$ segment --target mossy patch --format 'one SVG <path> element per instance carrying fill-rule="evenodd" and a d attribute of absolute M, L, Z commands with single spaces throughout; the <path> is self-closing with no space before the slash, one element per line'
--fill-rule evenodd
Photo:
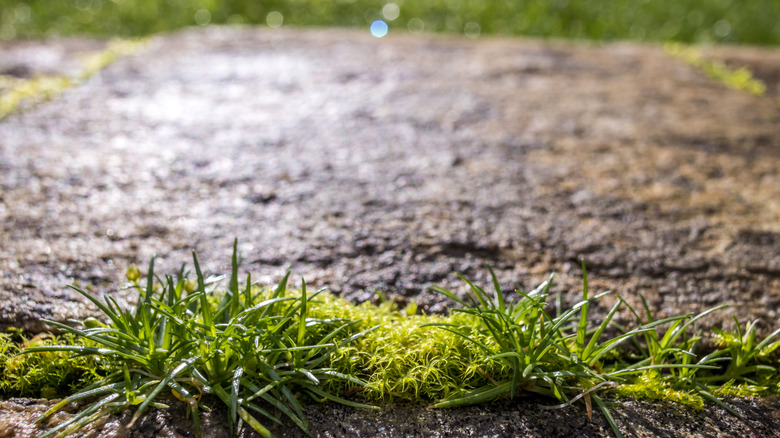
<path fill-rule="evenodd" d="M 729 88 L 736 90 L 745 91 L 759 97 L 764 97 L 767 89 L 766 84 L 760 80 L 754 77 L 751 71 L 745 67 L 736 68 L 732 68 L 718 61 L 706 59 L 699 50 L 693 47 L 687 46 L 677 43 L 667 43 L 664 47 L 667 53 L 686 62 L 700 70 L 709 77 L 723 84 Z"/>
<path fill-rule="evenodd" d="M 18 78 L 6 75 L 0 75 L 0 120 L 18 109 L 41 103 L 55 98 L 66 90 L 83 82 L 119 58 L 133 53 L 145 45 L 147 39 L 134 39 L 130 40 L 116 39 L 111 41 L 103 51 L 90 54 L 84 57 L 81 62 L 82 68 L 76 76 L 59 76 L 43 75 L 30 78 Z"/>
<path fill-rule="evenodd" d="M 73 326 L 51 323 L 64 332 L 63 336 L 41 335 L 28 339 L 18 334 L 0 336 L 1 394 L 50 397 L 73 393 L 44 414 L 43 419 L 73 400 L 97 399 L 89 408 L 50 432 L 65 435 L 102 416 L 135 407 L 135 419 L 149 406 L 166 407 L 155 399 L 168 393 L 188 404 L 197 430 L 202 394 L 212 394 L 227 405 L 231 429 L 244 422 L 266 437 L 271 434 L 256 417 L 276 422 L 284 414 L 305 431 L 309 428 L 300 404 L 301 400 L 332 401 L 358 407 L 371 408 L 357 400 L 400 399 L 434 404 L 438 407 L 459 406 L 530 393 L 548 396 L 564 406 L 584 402 L 599 409 L 618 437 L 621 433 L 599 394 L 606 392 L 638 398 L 668 400 L 701 410 L 705 402 L 714 402 L 738 416 L 721 397 L 769 395 L 780 391 L 778 330 L 763 338 L 757 336 L 756 323 L 738 324 L 734 332 L 714 331 L 716 349 L 703 353 L 697 351 L 701 333 L 691 333 L 692 324 L 723 308 L 655 320 L 645 302 L 643 316 L 630 307 L 638 322 L 632 329 L 615 326 L 619 334 L 607 336 L 605 331 L 624 302 L 621 298 L 601 321 L 589 321 L 588 308 L 607 293 L 590 295 L 586 276 L 583 283 L 583 300 L 566 310 L 548 313 L 547 299 L 552 278 L 531 292 L 516 291 L 520 298 L 509 303 L 494 277 L 495 295 L 465 280 L 471 290 L 465 300 L 443 288 L 433 288 L 461 304 L 448 315 L 420 315 L 413 304 L 400 311 L 393 302 L 354 304 L 323 291 L 307 292 L 304 281 L 299 289 L 287 289 L 287 276 L 274 288 L 252 284 L 250 276 L 242 287 L 238 280 L 238 258 L 234 244 L 233 267 L 226 289 L 201 273 L 195 257 L 196 279 L 191 281 L 183 269 L 176 276 L 156 277 L 151 262 L 143 288 L 140 269 L 128 268 L 128 278 L 139 291 L 139 301 L 134 310 L 122 310 L 109 297 L 104 304 L 74 286 L 104 311 L 107 320 L 73 321 Z"/>
<path fill-rule="evenodd" d="M 74 357 L 70 352 L 47 352 L 31 355 L 19 355 L 25 348 L 66 344 L 71 345 L 84 345 L 85 341 L 70 334 L 58 335 L 42 334 L 29 338 L 18 332 L 0 333 L 0 394 L 3 398 L 16 396 L 50 398 L 62 397 L 95 382 L 106 375 L 108 370 L 108 363 L 95 356 Z"/>

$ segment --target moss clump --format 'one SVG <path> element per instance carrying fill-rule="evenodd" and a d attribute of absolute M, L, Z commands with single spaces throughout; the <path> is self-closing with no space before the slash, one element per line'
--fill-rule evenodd
<path fill-rule="evenodd" d="M 109 364 L 93 356 L 74 357 L 70 352 L 47 352 L 31 355 L 18 355 L 26 348 L 67 344 L 68 345 L 85 345 L 84 341 L 69 334 L 58 336 L 43 334 L 28 338 L 18 332 L 0 333 L 0 396 L 7 397 L 17 396 L 51 398 L 65 396 L 98 380 L 107 374 Z"/>
<path fill-rule="evenodd" d="M 137 306 L 124 311 L 108 296 L 105 304 L 74 286 L 106 314 L 104 322 L 88 318 L 77 327 L 51 322 L 66 334 L 59 336 L 41 335 L 28 339 L 17 333 L 0 335 L 0 394 L 50 397 L 75 392 L 48 411 L 42 420 L 70 402 L 90 396 L 103 398 L 51 432 L 66 435 L 99 418 L 137 405 L 135 419 L 149 406 L 161 406 L 156 396 L 171 393 L 188 403 L 197 432 L 202 393 L 212 393 L 228 406 L 230 428 L 244 422 L 266 437 L 271 435 L 257 418 L 279 423 L 282 413 L 306 431 L 309 427 L 298 399 L 329 400 L 357 407 L 372 408 L 351 400 L 356 393 L 368 400 L 399 398 L 412 401 L 438 401 L 437 407 L 459 406 L 530 393 L 551 397 L 564 405 L 583 402 L 601 411 L 617 437 L 621 433 L 600 395 L 605 392 L 646 399 L 668 400 L 701 410 L 705 402 L 714 402 L 738 416 L 721 398 L 780 393 L 778 358 L 780 329 L 761 339 L 755 322 L 737 326 L 734 332 L 713 330 L 716 349 L 702 356 L 696 346 L 703 335 L 691 333 L 693 324 L 725 306 L 701 312 L 655 320 L 644 298 L 642 315 L 619 298 L 603 321 L 589 321 L 588 308 L 608 293 L 590 295 L 585 275 L 581 302 L 552 314 L 546 311 L 551 279 L 510 304 L 494 278 L 495 295 L 465 280 L 471 289 L 466 300 L 438 286 L 433 289 L 461 304 L 449 315 L 417 315 L 414 304 L 401 312 L 393 302 L 356 305 L 323 291 L 307 292 L 304 283 L 297 289 L 287 289 L 287 275 L 275 289 L 239 282 L 236 243 L 228 288 L 221 287 L 202 274 L 195 258 L 196 281 L 189 280 L 183 268 L 176 276 L 156 277 L 151 262 L 143 288 L 139 269 L 128 269 L 128 278 L 140 294 Z M 637 319 L 636 328 L 626 329 L 610 322 L 621 306 L 627 306 Z M 613 326 L 620 334 L 607 336 L 607 326 Z"/>
<path fill-rule="evenodd" d="M 688 388 L 678 389 L 670 379 L 665 379 L 659 372 L 648 372 L 640 375 L 631 383 L 618 386 L 612 390 L 617 396 L 626 396 L 649 400 L 661 400 L 670 401 L 684 405 L 697 410 L 702 410 L 704 407 L 704 400 L 702 396 Z"/>
<path fill-rule="evenodd" d="M 380 324 L 379 328 L 336 352 L 332 362 L 341 372 L 357 376 L 367 382 L 368 391 L 363 395 L 370 399 L 398 398 L 416 401 L 428 401 L 441 399 L 464 391 L 468 391 L 506 377 L 510 370 L 500 361 L 486 359 L 485 354 L 473 344 L 464 341 L 462 337 L 433 327 L 420 327 L 425 324 L 456 321 L 460 324 L 476 327 L 479 321 L 461 314 L 448 317 L 433 315 L 406 315 L 397 311 L 390 302 L 378 306 L 367 305 L 355 306 L 345 305 L 351 312 L 350 317 L 365 321 L 369 325 Z M 492 345 L 492 340 L 481 338 L 487 344 Z"/>
<path fill-rule="evenodd" d="M 767 88 L 765 83 L 754 77 L 751 71 L 744 67 L 736 69 L 730 68 L 721 62 L 705 59 L 701 52 L 696 49 L 677 43 L 666 43 L 665 48 L 666 52 L 675 57 L 680 59 L 704 72 L 707 76 L 723 84 L 732 89 L 745 91 L 756 96 L 763 97 Z"/>
<path fill-rule="evenodd" d="M 146 44 L 146 39 L 135 39 L 129 40 L 115 39 L 108 44 L 107 48 L 102 51 L 83 57 L 81 71 L 73 77 L 63 76 L 38 76 L 31 78 L 18 78 L 0 74 L 0 120 L 18 109 L 37 104 L 54 99 L 68 89 L 77 85 L 88 79 L 119 58 L 134 53 Z"/>

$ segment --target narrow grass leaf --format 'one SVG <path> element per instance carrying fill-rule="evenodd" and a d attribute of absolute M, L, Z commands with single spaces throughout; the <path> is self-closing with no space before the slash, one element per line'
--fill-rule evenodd
<path fill-rule="evenodd" d="M 599 409 L 610 427 L 615 435 L 616 438 L 622 438 L 623 436 L 620 430 L 610 412 L 606 405 L 597 394 L 591 394 L 591 398 L 596 404 Z"/>
<path fill-rule="evenodd" d="M 200 357 L 196 356 L 183 361 L 178 365 L 167 375 L 163 378 L 161 382 L 157 385 L 153 391 L 148 394 L 145 400 L 138 408 L 131 421 L 131 423 L 135 422 L 159 393 L 168 385 L 168 383 L 180 374 L 192 366 L 194 362 L 200 359 Z"/>

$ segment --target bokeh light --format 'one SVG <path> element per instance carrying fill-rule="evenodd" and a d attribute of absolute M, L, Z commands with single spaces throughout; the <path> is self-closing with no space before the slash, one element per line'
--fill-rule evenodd
<path fill-rule="evenodd" d="M 451 32 L 475 38 L 490 34 L 519 35 L 537 37 L 573 38 L 603 41 L 622 39 L 641 41 L 671 41 L 687 43 L 726 43 L 780 45 L 780 0 L 715 0 L 704 2 L 697 0 L 605 0 L 598 2 L 587 0 L 536 0 L 530 1 L 488 0 L 271 0 L 260 2 L 249 0 L 89 0 L 1 0 L 0 5 L 0 39 L 8 39 L 79 34 L 137 36 L 195 25 L 230 24 L 265 24 L 273 28 L 288 24 L 299 26 L 335 26 L 362 27 L 380 20 L 387 25 L 404 27 L 412 34 L 427 32 Z"/>
<path fill-rule="evenodd" d="M 715 35 L 721 38 L 725 38 L 731 31 L 731 27 L 728 21 L 722 19 L 716 22 L 713 27 Z"/>
<path fill-rule="evenodd" d="M 464 27 L 464 33 L 467 38 L 475 39 L 479 37 L 481 32 L 481 28 L 479 24 L 475 22 L 468 22 Z"/>
<path fill-rule="evenodd" d="M 407 24 L 407 28 L 409 32 L 416 35 L 420 34 L 424 31 L 425 27 L 424 23 L 421 19 L 417 18 L 411 18 Z"/>
<path fill-rule="evenodd" d="M 384 21 L 380 20 L 376 20 L 371 24 L 370 29 L 371 34 L 377 38 L 381 38 L 388 34 L 388 25 Z"/>
<path fill-rule="evenodd" d="M 268 13 L 266 17 L 266 22 L 268 26 L 272 28 L 276 28 L 280 27 L 283 23 L 284 19 L 283 15 L 277 11 L 273 11 Z"/>
<path fill-rule="evenodd" d="M 398 18 L 400 14 L 400 8 L 397 4 L 393 3 L 387 3 L 382 9 L 382 13 L 385 19 L 389 21 L 392 21 Z"/>
<path fill-rule="evenodd" d="M 208 10 L 204 9 L 199 9 L 194 15 L 195 22 L 200 26 L 204 26 L 209 24 L 211 20 L 211 14 Z"/>

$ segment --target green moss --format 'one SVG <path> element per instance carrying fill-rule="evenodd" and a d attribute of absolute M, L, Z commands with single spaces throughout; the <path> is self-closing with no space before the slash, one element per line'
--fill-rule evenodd
<path fill-rule="evenodd" d="M 88 317 L 78 329 L 55 323 L 66 334 L 56 337 L 44 334 L 28 339 L 17 333 L 0 335 L 0 396 L 54 397 L 76 392 L 50 412 L 93 388 L 114 401 L 76 421 L 75 428 L 103 415 L 138 405 L 141 413 L 166 386 L 189 404 L 194 421 L 200 408 L 197 394 L 210 390 L 228 405 L 233 425 L 240 418 L 265 435 L 266 429 L 251 417 L 255 411 L 276 422 L 276 416 L 265 409 L 276 407 L 306 431 L 308 426 L 298 403 L 299 397 L 358 405 L 350 400 L 358 391 L 365 400 L 394 399 L 436 403 L 438 407 L 460 406 L 530 392 L 555 398 L 570 405 L 587 395 L 604 415 L 617 436 L 621 433 L 598 394 L 604 392 L 643 399 L 668 400 L 700 410 L 708 400 L 729 409 L 720 397 L 766 395 L 780 392 L 778 330 L 763 338 L 757 335 L 756 323 L 738 324 L 734 332 L 713 330 L 716 349 L 703 356 L 695 352 L 701 334 L 689 333 L 691 325 L 723 307 L 655 321 L 646 303 L 643 317 L 629 307 L 637 319 L 637 326 L 611 338 L 604 333 L 623 302 L 620 298 L 603 321 L 589 321 L 588 306 L 607 294 L 589 295 L 585 276 L 582 302 L 554 316 L 545 311 L 551 280 L 509 304 L 495 282 L 495 297 L 469 282 L 473 293 L 465 300 L 442 288 L 434 288 L 462 305 L 449 315 L 421 315 L 412 304 L 401 312 L 393 302 L 354 304 L 326 292 L 318 293 L 286 289 L 286 277 L 275 289 L 238 283 L 236 253 L 228 287 L 209 285 L 196 264 L 197 281 L 189 280 L 183 271 L 162 281 L 149 270 L 145 287 L 140 287 L 141 272 L 133 266 L 128 271 L 128 278 L 141 293 L 135 310 L 120 312 L 113 301 L 102 304 L 79 289 L 106 313 L 106 323 Z"/>
<path fill-rule="evenodd" d="M 102 378 L 111 365 L 92 356 L 75 357 L 67 352 L 49 352 L 32 355 L 18 355 L 24 348 L 65 344 L 72 345 L 85 345 L 82 341 L 69 334 L 58 336 L 47 334 L 38 335 L 29 339 L 18 333 L 2 333 L 0 339 L 0 393 L 3 397 L 18 396 L 52 398 L 65 396 Z"/>
<path fill-rule="evenodd" d="M 83 82 L 120 57 L 128 55 L 138 50 L 145 45 L 145 39 L 125 40 L 116 39 L 111 41 L 103 51 L 91 54 L 83 58 L 81 71 L 73 77 L 65 76 L 38 76 L 30 78 L 19 78 L 0 74 L 0 119 L 23 107 L 38 104 L 55 98 L 68 89 Z"/>
<path fill-rule="evenodd" d="M 641 374 L 630 383 L 617 386 L 613 391 L 616 395 L 633 397 L 638 399 L 671 401 L 677 403 L 687 406 L 696 410 L 702 410 L 704 407 L 704 400 L 702 396 L 689 389 L 676 389 L 670 381 L 657 372 L 649 372 Z"/>
<path fill-rule="evenodd" d="M 719 82 L 732 89 L 745 91 L 756 96 L 763 97 L 766 92 L 766 85 L 761 80 L 754 78 L 752 72 L 748 69 L 744 67 L 733 69 L 720 62 L 712 60 L 706 59 L 699 50 L 677 43 L 668 43 L 664 46 L 667 53 L 678 58 L 699 69 L 709 77 Z"/>

